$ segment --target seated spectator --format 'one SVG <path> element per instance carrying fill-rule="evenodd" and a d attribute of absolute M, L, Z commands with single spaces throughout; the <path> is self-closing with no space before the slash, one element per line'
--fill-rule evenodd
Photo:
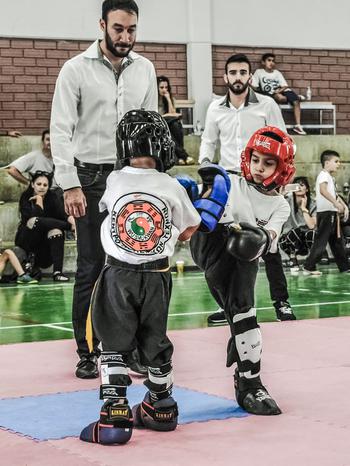
<path fill-rule="evenodd" d="M 279 70 L 275 69 L 275 55 L 272 53 L 267 53 L 263 55 L 261 60 L 262 68 L 256 70 L 252 78 L 252 85 L 253 89 L 265 95 L 271 96 L 279 104 L 289 103 L 293 108 L 295 123 L 293 130 L 297 135 L 305 135 L 306 133 L 301 125 L 301 117 L 300 100 L 304 100 L 304 97 L 296 94 L 288 85 L 283 75 Z"/>
<path fill-rule="evenodd" d="M 7 136 L 17 138 L 22 136 L 22 133 L 16 130 L 8 131 L 10 130 L 1 130 L 0 128 L 0 136 Z"/>
<path fill-rule="evenodd" d="M 22 193 L 19 203 L 19 207 L 21 219 L 14 243 L 25 250 L 27 254 L 34 253 L 35 259 L 35 265 L 44 268 L 48 267 L 53 264 L 53 280 L 58 281 L 69 281 L 68 277 L 62 273 L 64 252 L 64 239 L 63 230 L 75 230 L 75 225 L 74 218 L 65 214 L 62 204 L 56 193 L 49 190 L 52 182 L 52 175 L 46 172 L 37 171 L 32 177 L 32 181 L 26 191 Z"/>
<path fill-rule="evenodd" d="M 24 259 L 26 257 L 25 252 L 20 248 L 16 247 L 13 249 L 7 249 L 0 251 L 0 283 L 7 283 L 17 278 L 17 283 L 20 284 L 38 283 L 38 281 L 33 278 L 23 269 L 20 259 Z"/>
<path fill-rule="evenodd" d="M 24 176 L 24 174 L 32 175 L 38 171 L 44 171 L 49 173 L 53 173 L 54 169 L 53 161 L 51 153 L 50 138 L 50 131 L 47 129 L 42 132 L 41 142 L 42 140 L 42 149 L 32 151 L 11 162 L 6 168 L 7 172 L 11 176 L 17 181 L 25 185 L 30 184 L 30 177 Z M 54 182 L 53 187 L 57 189 L 57 185 Z"/>
<path fill-rule="evenodd" d="M 165 76 L 160 76 L 157 78 L 158 86 L 158 111 L 166 121 L 169 127 L 173 141 L 175 142 L 175 154 L 177 158 L 177 165 L 190 165 L 194 163 L 194 159 L 188 155 L 184 147 L 184 139 L 183 128 L 181 122 L 182 115 L 176 111 L 176 102 L 171 92 L 170 80 Z"/>
<path fill-rule="evenodd" d="M 310 190 L 310 186 L 307 177 L 300 176 L 294 178 L 294 183 L 299 184 L 299 190 L 286 194 L 286 198 L 290 205 L 291 211 L 290 215 L 286 223 L 284 224 L 282 234 L 280 238 L 279 244 L 281 248 L 289 257 L 293 265 L 299 268 L 298 264 L 297 255 L 304 256 L 308 254 L 313 242 L 316 226 L 316 204 L 311 197 Z"/>

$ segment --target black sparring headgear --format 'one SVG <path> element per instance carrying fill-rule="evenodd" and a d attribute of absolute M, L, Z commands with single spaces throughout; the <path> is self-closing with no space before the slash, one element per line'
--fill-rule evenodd
<path fill-rule="evenodd" d="M 173 141 L 167 124 L 160 114 L 154 111 L 148 111 L 141 109 L 127 112 L 118 125 L 116 134 L 117 154 L 117 158 L 121 166 L 129 165 L 129 159 L 137 157 L 148 156 L 153 157 L 157 162 L 156 168 L 160 171 L 166 171 L 175 165 L 175 145 Z"/>

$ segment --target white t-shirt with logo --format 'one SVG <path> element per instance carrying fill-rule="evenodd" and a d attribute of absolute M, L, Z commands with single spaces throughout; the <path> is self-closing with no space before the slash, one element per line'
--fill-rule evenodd
<path fill-rule="evenodd" d="M 288 85 L 282 73 L 277 70 L 273 70 L 272 72 L 268 72 L 261 68 L 256 70 L 253 75 L 252 80 L 252 84 L 253 88 L 258 87 L 264 92 L 269 94 L 273 94 L 277 88 L 282 87 L 288 86 Z"/>
<path fill-rule="evenodd" d="M 112 172 L 107 179 L 106 189 L 99 203 L 100 211 L 108 210 L 108 215 L 103 222 L 101 228 L 101 240 L 105 252 L 118 260 L 132 264 L 140 264 L 172 256 L 179 235 L 188 228 L 199 224 L 201 220 L 198 213 L 192 204 L 185 190 L 175 178 L 171 178 L 168 174 L 159 172 L 154 169 L 148 169 L 129 167 L 125 167 L 121 170 Z"/>
<path fill-rule="evenodd" d="M 231 187 L 228 200 L 222 217 L 219 223 L 235 223 L 246 222 L 275 232 L 276 236 L 269 251 L 273 252 L 277 252 L 277 244 L 283 225 L 287 220 L 290 214 L 290 208 L 288 203 L 282 195 L 267 195 L 258 190 L 253 184 L 249 184 L 244 178 L 237 175 L 231 174 L 230 177 L 231 183 Z"/>
<path fill-rule="evenodd" d="M 337 208 L 328 200 L 320 193 L 320 184 L 326 182 L 327 184 L 327 190 L 335 199 L 337 196 L 334 178 L 330 174 L 328 171 L 322 170 L 317 177 L 315 186 L 316 192 L 316 198 L 317 212 L 333 211 L 337 212 Z"/>

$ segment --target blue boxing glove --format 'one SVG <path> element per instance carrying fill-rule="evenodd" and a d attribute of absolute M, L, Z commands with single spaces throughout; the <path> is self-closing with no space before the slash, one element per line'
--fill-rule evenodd
<path fill-rule="evenodd" d="M 187 175 L 185 174 L 181 174 L 183 175 L 176 175 L 176 178 L 179 183 L 185 188 L 188 195 L 192 203 L 198 199 L 199 195 L 198 185 L 197 185 L 196 181 L 191 178 Z"/>
<path fill-rule="evenodd" d="M 205 232 L 211 232 L 216 228 L 217 224 L 222 216 L 227 202 L 231 184 L 228 174 L 223 168 L 214 164 L 208 163 L 202 166 L 201 166 L 198 172 L 203 181 L 203 188 L 201 196 L 198 200 L 194 202 L 194 205 L 201 217 L 201 222 L 199 230 Z"/>

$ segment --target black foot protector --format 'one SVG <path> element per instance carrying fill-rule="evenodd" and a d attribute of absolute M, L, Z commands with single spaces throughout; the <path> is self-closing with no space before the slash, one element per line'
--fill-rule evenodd
<path fill-rule="evenodd" d="M 282 413 L 276 402 L 272 398 L 265 387 L 261 383 L 260 377 L 256 377 L 252 379 L 248 379 L 244 377 L 240 377 L 236 369 L 234 376 L 234 382 L 236 398 L 239 405 L 249 413 L 259 415 L 278 415 Z"/>
<path fill-rule="evenodd" d="M 177 404 L 171 396 L 153 403 L 150 400 L 149 393 L 147 393 L 142 403 L 135 405 L 132 409 L 134 420 L 134 427 L 146 428 L 158 431 L 172 431 L 176 429 L 178 421 L 178 413 Z"/>
<path fill-rule="evenodd" d="M 83 429 L 80 435 L 80 440 L 92 443 L 99 443 L 104 445 L 123 444 L 127 443 L 132 436 L 133 424 L 132 412 L 126 399 L 121 403 L 114 400 L 109 400 L 104 403 L 101 409 L 99 421 L 91 423 Z"/>

